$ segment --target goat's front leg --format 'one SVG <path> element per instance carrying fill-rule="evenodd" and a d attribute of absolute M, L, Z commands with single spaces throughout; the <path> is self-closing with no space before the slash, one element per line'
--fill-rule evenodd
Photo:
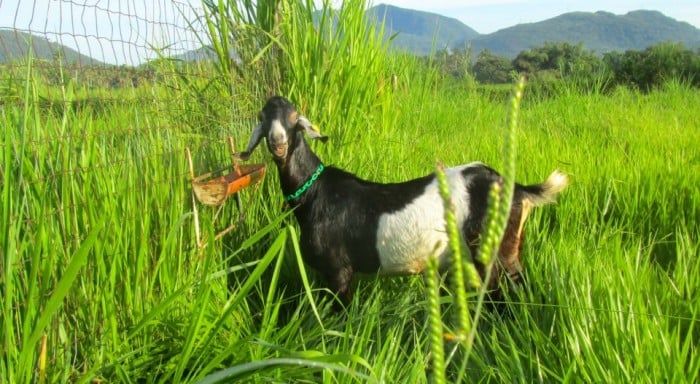
<path fill-rule="evenodd" d="M 340 303 L 336 301 L 334 304 L 335 309 L 342 309 L 341 304 L 346 307 L 350 304 L 353 294 L 351 285 L 353 273 L 353 270 L 351 266 L 346 265 L 325 273 L 327 282 L 328 280 L 329 289 L 339 297 Z"/>

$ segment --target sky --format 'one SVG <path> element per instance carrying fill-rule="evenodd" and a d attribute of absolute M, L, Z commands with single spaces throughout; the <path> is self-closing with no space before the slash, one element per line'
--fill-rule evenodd
<path fill-rule="evenodd" d="M 179 53 L 200 47 L 202 42 L 187 28 L 188 21 L 196 20 L 201 14 L 201 0 L 20 0 L 4 0 L 0 0 L 0 29 L 17 29 L 38 34 L 52 41 L 61 43 L 101 61 L 114 64 L 136 65 L 156 57 L 153 48 L 165 49 L 170 53 Z M 700 0 L 653 0 L 643 1 L 621 0 L 393 0 L 374 0 L 372 4 L 384 3 L 406 8 L 432 12 L 457 19 L 482 34 L 489 33 L 518 24 L 541 21 L 567 12 L 580 11 L 593 12 L 602 10 L 616 14 L 623 14 L 637 9 L 657 10 L 675 19 L 687 22 L 700 29 Z M 331 0 L 331 4 L 338 5 L 341 0 Z M 318 5 L 323 0 L 314 0 Z"/>

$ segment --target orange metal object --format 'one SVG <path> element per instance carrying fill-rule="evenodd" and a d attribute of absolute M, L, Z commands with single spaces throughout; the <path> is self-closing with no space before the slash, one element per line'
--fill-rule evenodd
<path fill-rule="evenodd" d="M 222 204 L 228 197 L 245 188 L 258 182 L 264 177 L 265 171 L 265 164 L 239 165 L 234 163 L 233 172 L 212 179 L 213 175 L 218 172 L 212 172 L 196 177 L 192 181 L 193 189 L 197 198 L 202 204 L 218 206 Z"/>
<path fill-rule="evenodd" d="M 196 202 L 197 200 L 204 205 L 219 206 L 214 216 L 214 221 L 223 207 L 223 204 L 229 196 L 235 195 L 237 206 L 240 212 L 239 220 L 218 233 L 214 236 L 214 240 L 219 239 L 234 229 L 243 221 L 245 209 L 241 201 L 239 191 L 252 185 L 257 185 L 265 175 L 265 164 L 240 165 L 238 162 L 239 156 L 236 155 L 233 138 L 229 136 L 228 141 L 232 162 L 231 166 L 195 177 L 193 164 L 189 148 L 185 148 L 185 154 L 188 162 L 192 188 L 192 204 L 194 223 L 194 229 L 197 246 L 200 250 L 207 246 L 207 242 L 202 240 L 199 223 L 199 215 Z"/>
<path fill-rule="evenodd" d="M 196 197 L 202 204 L 218 206 L 222 204 L 228 197 L 249 186 L 257 183 L 264 177 L 265 171 L 265 164 L 261 164 L 239 165 L 236 154 L 232 137 L 228 137 L 228 144 L 232 161 L 232 166 L 195 177 L 190 154 L 189 149 L 186 149 L 186 154 L 189 162 L 191 179 L 194 193 Z M 231 168 L 232 172 L 222 176 L 216 176 Z"/>

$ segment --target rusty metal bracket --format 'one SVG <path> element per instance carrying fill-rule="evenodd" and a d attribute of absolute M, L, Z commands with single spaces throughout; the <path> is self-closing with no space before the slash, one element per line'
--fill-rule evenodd
<path fill-rule="evenodd" d="M 239 213 L 239 220 L 225 229 L 216 234 L 214 241 L 219 239 L 237 227 L 244 218 L 245 208 L 242 203 L 239 192 L 252 185 L 257 187 L 264 177 L 266 168 L 265 164 L 240 165 L 235 152 L 233 137 L 228 137 L 228 144 L 231 155 L 232 165 L 197 176 L 195 176 L 193 164 L 189 147 L 184 150 L 188 162 L 192 189 L 192 197 L 193 213 L 195 224 L 195 235 L 197 244 L 200 249 L 207 245 L 202 242 L 199 224 L 199 213 L 197 207 L 197 201 L 204 205 L 218 207 L 213 219 L 216 220 L 225 202 L 230 196 L 234 195 Z M 251 193 L 248 203 L 252 197 Z"/>

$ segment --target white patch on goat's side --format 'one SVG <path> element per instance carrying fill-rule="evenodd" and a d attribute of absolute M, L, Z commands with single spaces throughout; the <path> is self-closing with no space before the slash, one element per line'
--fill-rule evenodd
<path fill-rule="evenodd" d="M 408 204 L 402 209 L 398 211 L 381 215 L 379 221 L 376 247 L 378 251 L 381 265 L 379 274 L 414 274 L 422 272 L 429 256 L 435 252 L 441 265 L 447 261 L 448 239 L 445 228 L 444 212 L 443 203 L 439 192 L 437 180 L 435 179 L 427 185 L 423 193 Z M 462 174 L 463 169 L 473 166 L 481 165 L 481 163 L 473 163 L 466 165 L 445 169 L 445 171 L 453 204 L 455 208 L 456 218 L 461 234 L 461 226 L 465 218 L 469 213 L 469 197 L 467 193 L 467 187 L 469 180 L 465 180 Z"/>

